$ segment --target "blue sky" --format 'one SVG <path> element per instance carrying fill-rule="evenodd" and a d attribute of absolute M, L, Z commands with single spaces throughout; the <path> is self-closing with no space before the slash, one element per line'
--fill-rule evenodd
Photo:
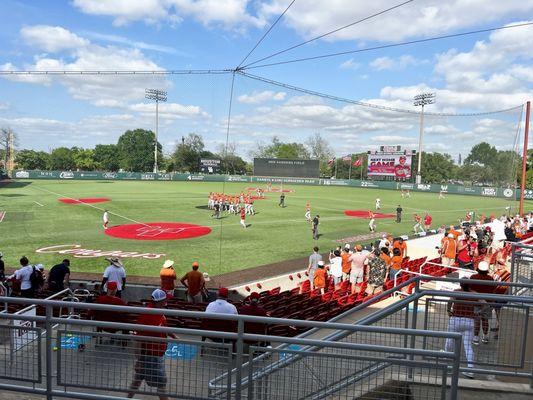
<path fill-rule="evenodd" d="M 250 1 L 246 0 L 79 0 L 50 2 L 2 0 L 0 10 L 5 17 L 0 28 L 0 71 L 33 70 L 45 71 L 223 69 L 236 67 L 288 4 L 289 0 Z M 160 141 L 169 154 L 184 135 L 194 131 L 202 134 L 207 147 L 213 151 L 225 141 L 231 74 L 219 75 L 32 76 L 0 75 L 0 127 L 11 127 L 18 135 L 19 148 L 46 150 L 60 146 L 92 147 L 99 143 L 114 143 L 126 129 L 154 128 L 154 105 L 144 99 L 144 88 L 161 88 L 168 91 L 168 102 L 160 107 Z M 290 64 L 251 69 L 246 72 L 304 88 L 380 105 L 413 110 L 412 96 L 424 91 L 436 92 L 438 102 L 427 111 L 465 113 L 504 109 L 517 106 L 532 98 L 533 74 L 529 44 L 533 25 L 439 41 Z M 312 96 L 236 75 L 229 139 L 246 159 L 259 142 L 269 142 L 274 135 L 285 141 L 303 141 L 316 132 L 329 139 L 337 155 L 377 148 L 380 144 L 401 144 L 409 148 L 417 147 L 418 115 L 386 112 Z M 492 2 L 477 0 L 416 0 L 394 10 L 266 61 L 275 62 L 517 23 L 533 20 L 533 3 L 521 1 Z M 355 0 L 297 0 L 246 62 L 251 62 L 400 3 L 381 0 L 370 2 Z M 474 117 L 427 117 L 425 149 L 465 155 L 472 144 L 485 139 L 500 148 L 511 149 L 519 123 L 520 110 Z"/>

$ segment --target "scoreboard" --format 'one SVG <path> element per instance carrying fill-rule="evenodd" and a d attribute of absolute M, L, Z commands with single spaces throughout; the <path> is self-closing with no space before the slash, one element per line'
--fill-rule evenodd
<path fill-rule="evenodd" d="M 314 178 L 319 178 L 319 160 L 313 159 L 291 159 L 269 158 L 254 158 L 254 176 L 287 177 Z"/>

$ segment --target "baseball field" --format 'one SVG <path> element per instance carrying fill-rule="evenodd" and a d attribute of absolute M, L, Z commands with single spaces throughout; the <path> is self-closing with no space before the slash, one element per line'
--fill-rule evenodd
<path fill-rule="evenodd" d="M 90 181 L 21 180 L 4 184 L 0 189 L 0 248 L 7 266 L 17 266 L 19 257 L 26 255 L 32 264 L 43 263 L 47 269 L 67 256 L 71 261 L 71 269 L 80 272 L 102 272 L 106 265 L 105 256 L 116 255 L 121 257 L 129 275 L 157 276 L 165 259 L 174 259 L 178 274 L 190 268 L 191 261 L 199 261 L 202 269 L 212 276 L 308 255 L 315 244 L 326 252 L 343 242 L 370 242 L 366 211 L 374 208 L 376 197 L 381 199 L 382 213 L 394 214 L 399 203 L 404 210 L 402 223 L 396 223 L 394 218 L 377 218 L 377 233 L 409 234 L 414 224 L 413 213 L 430 213 L 433 217 L 433 227 L 457 222 L 468 211 L 500 215 L 509 207 L 516 212 L 517 203 L 509 200 L 471 196 L 448 195 L 442 200 L 434 193 L 411 193 L 411 198 L 402 198 L 399 191 L 337 187 L 324 187 L 295 185 L 282 187 L 286 192 L 286 208 L 278 207 L 279 192 L 265 193 L 266 198 L 255 201 L 256 216 L 246 216 L 247 229 L 239 224 L 239 216 L 223 213 L 221 219 L 214 219 L 207 205 L 208 193 L 213 192 L 236 194 L 252 189 L 249 183 Z M 311 203 L 312 215 L 320 214 L 319 240 L 313 240 L 310 224 L 304 218 L 306 202 Z M 109 210 L 109 228 L 105 231 L 101 221 L 104 210 Z M 346 215 L 348 210 L 363 213 L 364 219 Z"/>

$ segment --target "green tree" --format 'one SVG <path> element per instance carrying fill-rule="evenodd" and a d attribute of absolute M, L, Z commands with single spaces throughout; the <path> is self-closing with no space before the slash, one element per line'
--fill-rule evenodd
<path fill-rule="evenodd" d="M 307 148 L 309 149 L 310 157 L 314 159 L 318 159 L 320 163 L 320 176 L 330 176 L 330 168 L 327 162 L 329 160 L 334 156 L 334 152 L 327 140 L 322 137 L 319 133 L 315 133 L 309 137 L 306 142 Z"/>
<path fill-rule="evenodd" d="M 290 143 L 286 143 L 282 142 L 275 136 L 270 144 L 266 145 L 259 143 L 257 149 L 252 153 L 254 157 L 277 158 L 300 159 L 310 158 L 310 154 L 307 148 L 301 143 L 294 142 Z"/>
<path fill-rule="evenodd" d="M 115 172 L 119 170 L 120 166 L 119 167 L 118 149 L 117 145 L 113 144 L 103 145 L 100 144 L 95 146 L 93 157 L 97 168 L 106 171 L 111 171 Z"/>
<path fill-rule="evenodd" d="M 52 170 L 75 170 L 75 164 L 72 150 L 68 148 L 64 147 L 60 147 L 53 150 L 50 155 L 49 161 L 48 168 Z"/>
<path fill-rule="evenodd" d="M 473 146 L 468 156 L 464 159 L 464 164 L 472 164 L 477 163 L 486 166 L 492 165 L 492 163 L 496 157 L 498 152 L 495 147 L 486 142 L 482 142 Z"/>
<path fill-rule="evenodd" d="M 247 174 L 247 163 L 239 156 L 237 154 L 236 150 L 237 146 L 235 142 L 231 142 L 226 145 L 221 143 L 217 148 L 217 152 L 216 157 L 221 159 L 222 163 L 222 172 L 234 175 L 243 175 Z"/>
<path fill-rule="evenodd" d="M 195 133 L 190 133 L 183 139 L 181 144 L 177 145 L 175 150 L 172 156 L 174 167 L 176 171 L 196 173 L 199 171 L 199 157 L 205 157 L 207 158 L 215 156 L 213 154 L 204 150 L 204 144 L 202 136 Z"/>
<path fill-rule="evenodd" d="M 455 177 L 457 168 L 449 154 L 445 154 L 435 152 L 429 153 L 424 152 L 422 159 L 422 175 L 424 183 L 444 183 Z"/>
<path fill-rule="evenodd" d="M 145 172 L 153 170 L 154 162 L 154 154 L 155 134 L 151 131 L 140 129 L 126 131 L 119 139 L 117 145 L 119 164 L 120 168 L 127 171 L 141 172 Z M 162 146 L 158 142 L 158 168 L 162 157 Z"/>
<path fill-rule="evenodd" d="M 50 162 L 50 156 L 48 153 L 41 151 L 37 151 L 25 149 L 16 153 L 15 162 L 18 168 L 33 170 L 46 170 Z"/>
<path fill-rule="evenodd" d="M 88 171 L 92 171 L 97 169 L 97 163 L 94 158 L 94 149 L 85 149 L 73 147 L 72 150 L 76 170 Z"/>

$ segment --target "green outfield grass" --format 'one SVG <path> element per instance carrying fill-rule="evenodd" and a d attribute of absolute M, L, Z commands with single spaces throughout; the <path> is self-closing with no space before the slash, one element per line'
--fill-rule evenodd
<path fill-rule="evenodd" d="M 441 201 L 435 193 L 412 193 L 410 199 L 401 199 L 400 192 L 394 191 L 338 187 L 284 186 L 295 191 L 287 195 L 285 209 L 278 207 L 279 194 L 267 192 L 267 199 L 255 201 L 257 215 L 246 219 L 251 226 L 245 230 L 240 226 L 238 217 L 232 215 L 217 221 L 212 219 L 210 211 L 201 207 L 207 205 L 207 196 L 210 191 L 237 193 L 254 184 L 181 182 L 95 181 L 16 181 L 0 188 L 0 211 L 6 211 L 5 218 L 0 224 L 0 249 L 8 266 L 16 266 L 20 256 L 27 255 L 32 263 L 42 262 L 47 268 L 65 257 L 59 254 L 37 254 L 35 249 L 55 245 L 78 244 L 83 248 L 106 251 L 112 250 L 165 253 L 165 257 L 155 260 L 137 259 L 123 259 L 129 275 L 157 276 L 165 258 L 175 259 L 178 273 L 188 270 L 192 261 L 199 260 L 203 270 L 214 275 L 308 255 L 314 244 L 309 224 L 304 219 L 306 201 L 311 201 L 313 214 L 321 214 L 319 247 L 326 251 L 336 246 L 335 240 L 368 232 L 368 220 L 344 216 L 345 209 L 373 209 L 376 196 L 382 199 L 382 212 L 393 212 L 399 203 L 404 210 L 404 221 L 398 225 L 393 219 L 377 219 L 377 230 L 398 234 L 408 234 L 412 228 L 412 213 L 428 211 L 433 215 L 434 226 L 457 222 L 469 209 L 478 212 L 501 214 L 509 204 L 515 211 L 518 203 L 509 200 L 469 196 L 449 195 Z M 145 222 L 182 222 L 209 226 L 213 229 L 209 235 L 192 239 L 168 241 L 143 241 L 112 238 L 102 232 L 102 211 L 105 207 L 111 212 L 110 226 L 131 223 L 128 219 Z M 73 271 L 102 272 L 107 264 L 102 258 L 76 258 L 70 256 Z M 110 197 L 112 201 L 91 206 L 64 204 L 58 201 L 58 197 Z"/>

